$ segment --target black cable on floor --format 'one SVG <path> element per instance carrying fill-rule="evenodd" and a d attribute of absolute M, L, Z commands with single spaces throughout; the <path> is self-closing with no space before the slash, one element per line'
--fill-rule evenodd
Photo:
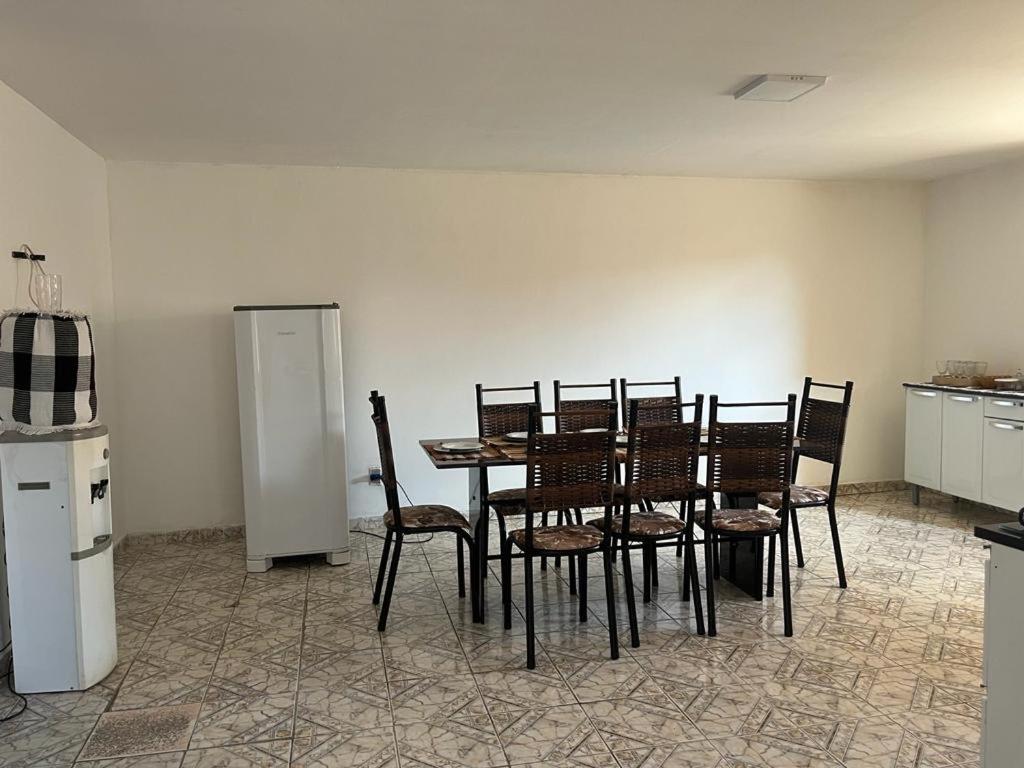
<path fill-rule="evenodd" d="M 7 673 L 3 676 L 7 679 L 8 688 L 12 695 L 20 699 L 20 708 L 13 712 L 6 715 L 0 719 L 0 723 L 9 721 L 22 714 L 27 708 L 27 702 L 26 698 L 15 690 L 12 683 L 13 661 L 13 655 L 12 655 Z M 9 643 L 0 653 L 1 653 L 11 646 Z"/>

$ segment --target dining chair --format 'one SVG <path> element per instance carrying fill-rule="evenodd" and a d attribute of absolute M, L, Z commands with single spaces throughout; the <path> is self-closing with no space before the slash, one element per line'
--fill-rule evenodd
<path fill-rule="evenodd" d="M 664 410 L 665 406 L 658 404 L 643 406 L 636 399 L 630 402 L 625 483 L 621 496 L 621 513 L 612 516 L 608 522 L 602 517 L 589 523 L 601 529 L 609 524 L 613 547 L 621 546 L 631 643 L 632 647 L 640 647 L 629 549 L 633 543 L 639 544 L 643 555 L 644 588 L 645 602 L 649 600 L 653 567 L 658 543 L 683 538 L 686 549 L 684 568 L 684 599 L 692 595 L 698 634 L 705 635 L 705 629 L 694 547 L 694 524 L 697 496 L 705 492 L 698 480 L 703 402 L 703 395 L 696 395 L 692 403 L 680 404 L 679 412 L 686 408 L 693 408 L 693 420 L 653 421 L 642 416 L 644 409 Z M 680 513 L 675 515 L 646 508 L 640 499 L 662 503 L 680 503 Z M 632 514 L 634 504 L 638 511 Z"/>
<path fill-rule="evenodd" d="M 441 505 L 401 505 L 398 492 L 399 484 L 397 479 L 385 398 L 374 389 L 369 398 L 373 408 L 372 417 L 376 430 L 381 464 L 381 473 L 387 507 L 384 517 L 385 538 L 373 594 L 372 603 L 377 606 L 380 602 L 382 586 L 387 572 L 387 580 L 378 621 L 378 631 L 385 631 L 404 538 L 408 534 L 452 532 L 457 536 L 458 589 L 460 598 L 465 598 L 464 549 L 469 547 L 470 582 L 474 621 L 478 621 L 476 591 L 479 580 L 479 566 L 477 550 L 470 532 L 471 526 L 467 518 L 453 508 Z"/>
<path fill-rule="evenodd" d="M 790 493 L 790 517 L 798 568 L 804 568 L 804 562 L 797 509 L 827 508 L 839 585 L 845 589 L 847 585 L 836 513 L 836 500 L 847 421 L 852 400 L 853 381 L 846 381 L 844 385 L 815 382 L 809 377 L 805 377 L 801 403 L 796 432 L 797 443 L 794 449 Z M 799 463 L 802 456 L 831 465 L 831 475 L 828 490 L 795 484 Z M 781 510 L 781 493 L 767 492 L 759 495 L 758 502 L 777 510 Z M 842 391 L 841 401 L 810 397 L 812 388 Z"/>
<path fill-rule="evenodd" d="M 608 412 L 614 420 L 615 429 L 618 425 L 618 401 L 616 395 L 616 381 L 612 377 L 607 383 L 583 384 L 564 384 L 558 379 L 553 381 L 554 399 L 554 412 L 562 414 L 555 419 L 555 429 L 559 432 L 575 432 L 587 429 L 607 429 L 609 423 Z M 607 393 L 607 397 L 564 398 L 563 394 L 565 390 L 589 390 L 591 394 L 602 394 Z M 571 596 L 577 594 L 574 560 L 569 560 L 569 583 Z M 557 512 L 556 519 L 558 523 L 573 524 L 570 509 Z M 575 509 L 576 524 L 583 524 L 582 510 Z M 556 568 L 560 567 L 560 557 L 556 557 L 553 562 Z M 545 566 L 545 559 L 541 558 L 542 570 Z"/>
<path fill-rule="evenodd" d="M 632 408 L 634 404 L 638 406 L 638 418 L 640 424 L 660 424 L 681 423 L 683 419 L 683 404 L 673 396 L 652 398 L 628 398 L 627 403 L 627 411 L 632 417 Z M 658 588 L 658 562 L 656 557 L 649 557 L 645 552 L 644 565 L 644 602 L 648 603 L 651 599 L 650 587 Z M 634 497 L 634 502 L 640 511 L 655 512 L 656 502 L 642 497 Z M 684 537 L 680 536 L 677 543 L 677 557 L 683 557 L 684 547 Z M 689 593 L 689 583 L 684 581 L 684 597 L 688 599 Z M 614 563 L 617 550 L 613 550 L 613 561 Z"/>
<path fill-rule="evenodd" d="M 531 416 L 527 448 L 527 511 L 524 528 L 513 531 L 502 541 L 502 596 L 505 629 L 511 629 L 511 571 L 514 546 L 521 551 L 524 570 L 524 604 L 527 640 L 527 668 L 536 667 L 533 583 L 533 558 L 542 555 L 580 558 L 579 581 L 580 622 L 586 621 L 587 555 L 601 553 L 603 560 L 609 627 L 609 641 L 612 660 L 619 656 L 615 617 L 613 572 L 610 557 L 611 547 L 610 524 L 603 531 L 592 525 L 534 525 L 534 515 L 566 509 L 603 507 L 605 520 L 610 520 L 615 502 L 614 468 L 616 431 L 610 418 L 607 430 L 598 432 L 543 432 L 541 428 L 544 417 L 560 418 L 558 412 L 543 413 L 538 410 Z M 595 416 L 604 412 L 575 412 Z"/>
<path fill-rule="evenodd" d="M 564 384 L 558 379 L 553 381 L 554 399 L 554 411 L 562 414 L 556 421 L 556 432 L 571 432 L 591 428 L 608 428 L 608 420 L 602 413 L 589 416 L 572 412 L 585 411 L 603 411 L 610 410 L 615 417 L 615 428 L 618 428 L 618 399 L 616 395 L 616 380 L 612 378 L 606 383 L 580 384 Z M 591 397 L 566 399 L 563 394 L 565 390 L 591 390 L 595 394 L 607 392 L 607 397 Z"/>
<path fill-rule="evenodd" d="M 476 384 L 476 393 L 478 436 L 481 440 L 488 438 L 499 438 L 507 434 L 516 432 L 527 433 L 529 429 L 529 416 L 531 408 L 541 409 L 540 381 L 535 380 L 531 386 L 497 387 L 484 387 L 481 383 Z M 525 515 L 526 507 L 525 499 L 526 490 L 523 486 L 488 492 L 486 502 L 488 510 L 492 509 L 496 512 L 499 531 L 499 540 L 504 540 L 506 533 L 506 517 Z M 529 393 L 533 399 L 514 401 L 486 402 L 488 393 L 503 393 L 503 397 L 515 396 L 507 393 Z M 487 561 L 491 559 L 486 553 L 487 542 L 484 542 L 484 564 L 482 575 L 487 577 Z"/>
<path fill-rule="evenodd" d="M 710 397 L 707 455 L 707 479 L 704 517 L 697 521 L 704 530 L 708 635 L 716 636 L 714 549 L 720 542 L 731 543 L 744 540 L 780 537 L 785 636 L 793 635 L 788 542 L 788 529 L 796 394 L 790 394 L 785 402 L 720 403 L 716 394 Z M 719 409 L 786 408 L 785 421 L 719 421 Z M 756 499 L 760 493 L 780 493 L 779 513 L 757 507 Z M 732 508 L 735 499 L 751 499 L 755 505 L 751 508 Z M 719 493 L 724 502 L 729 501 L 728 508 L 714 508 L 713 493 Z M 774 572 L 770 549 L 768 573 Z M 768 595 L 773 594 L 773 578 L 768 584 Z"/>
<path fill-rule="evenodd" d="M 679 405 L 682 401 L 681 377 L 677 376 L 669 381 L 631 382 L 624 378 L 619 379 L 621 399 L 622 419 L 621 423 L 624 425 L 628 424 L 628 415 L 629 401 L 635 399 L 643 406 L 663 405 L 670 408 Z M 629 397 L 629 389 L 660 390 L 671 387 L 671 394 L 661 395 L 647 395 L 640 397 Z M 653 410 L 642 412 L 641 417 L 653 421 L 662 421 L 665 415 Z"/>

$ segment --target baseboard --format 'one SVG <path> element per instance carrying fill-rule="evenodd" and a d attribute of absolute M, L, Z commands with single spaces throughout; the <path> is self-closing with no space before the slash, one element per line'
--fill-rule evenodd
<path fill-rule="evenodd" d="M 910 485 L 906 482 L 902 480 L 887 480 L 883 481 L 876 481 L 856 483 L 840 483 L 837 488 L 837 495 L 843 496 L 870 493 L 893 492 L 904 491 L 909 489 Z M 826 490 L 828 486 L 817 486 Z"/>
<path fill-rule="evenodd" d="M 212 542 L 244 539 L 244 525 L 234 525 L 189 529 L 182 529 L 168 532 L 127 534 L 122 537 L 115 546 L 115 554 L 140 547 L 150 547 L 156 545 L 175 543 L 208 543 Z"/>

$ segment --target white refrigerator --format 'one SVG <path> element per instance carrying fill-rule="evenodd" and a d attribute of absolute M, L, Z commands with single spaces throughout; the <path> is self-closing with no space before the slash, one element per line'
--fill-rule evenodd
<path fill-rule="evenodd" d="M 235 306 L 234 315 L 248 571 L 265 572 L 276 557 L 323 553 L 331 565 L 347 564 L 350 559 L 343 399 L 340 309 L 337 303 L 316 305 Z"/>

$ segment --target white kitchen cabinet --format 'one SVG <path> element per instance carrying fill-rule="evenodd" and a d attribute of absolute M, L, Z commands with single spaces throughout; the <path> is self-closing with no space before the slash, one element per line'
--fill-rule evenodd
<path fill-rule="evenodd" d="M 1016 510 L 1024 506 L 1024 423 L 1005 419 L 985 418 L 983 462 L 982 502 L 1006 509 Z"/>
<path fill-rule="evenodd" d="M 984 390 L 961 389 L 950 391 L 923 385 L 907 384 L 906 389 L 906 431 L 905 480 L 913 485 L 917 503 L 917 489 L 922 487 L 1016 512 L 1024 506 L 1024 394 L 1017 392 L 1003 394 Z"/>
<path fill-rule="evenodd" d="M 984 416 L 1002 419 L 1019 421 L 1024 420 L 1024 399 L 1016 398 L 986 396 L 984 399 L 985 403 L 984 408 Z"/>
<path fill-rule="evenodd" d="M 941 478 L 942 422 L 942 393 L 938 391 L 908 387 L 906 394 L 905 480 L 912 484 L 936 490 L 940 490 Z"/>
<path fill-rule="evenodd" d="M 941 450 L 941 480 L 939 488 L 943 492 L 957 497 L 974 501 L 982 501 L 982 479 L 984 424 L 984 404 L 981 395 L 949 393 L 945 391 L 942 395 Z"/>

